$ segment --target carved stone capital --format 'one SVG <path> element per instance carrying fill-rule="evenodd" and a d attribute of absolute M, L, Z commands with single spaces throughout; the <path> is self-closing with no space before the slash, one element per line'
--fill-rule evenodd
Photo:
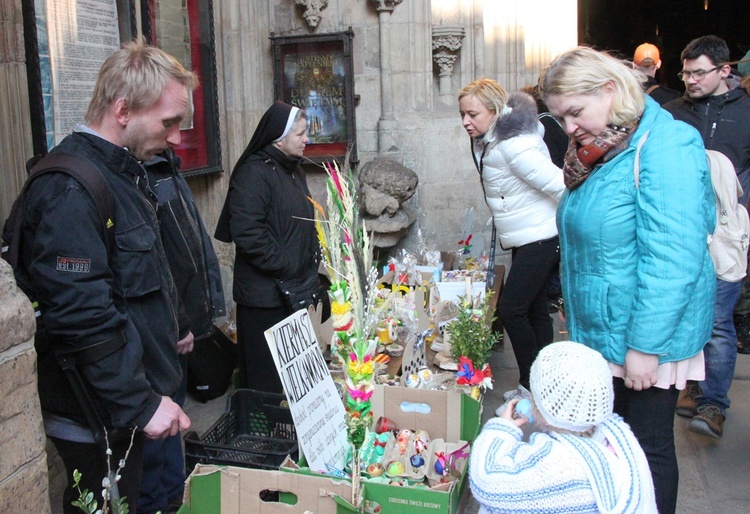
<path fill-rule="evenodd" d="M 465 29 L 462 27 L 446 26 L 432 26 L 432 41 L 433 59 L 440 69 L 439 77 L 451 77 L 453 72 L 453 66 L 458 56 L 458 52 L 462 46 L 463 40 L 465 36 Z"/>
<path fill-rule="evenodd" d="M 452 76 L 453 70 L 453 66 L 458 56 L 454 53 L 450 53 L 445 51 L 440 51 L 433 54 L 433 60 L 438 66 L 440 70 L 439 77 L 448 77 Z"/>
<path fill-rule="evenodd" d="M 396 6 L 400 4 L 404 0 L 370 0 L 370 1 L 378 12 L 391 12 Z"/>
<path fill-rule="evenodd" d="M 303 16 L 310 27 L 314 28 L 318 26 L 322 18 L 322 14 L 321 11 L 328 5 L 328 0 L 295 0 L 295 4 L 303 7 L 304 11 Z"/>
<path fill-rule="evenodd" d="M 438 26 L 434 26 L 432 29 L 432 47 L 433 51 L 448 50 L 446 51 L 457 52 L 462 46 L 463 40 L 465 36 L 465 29 L 462 27 Z"/>

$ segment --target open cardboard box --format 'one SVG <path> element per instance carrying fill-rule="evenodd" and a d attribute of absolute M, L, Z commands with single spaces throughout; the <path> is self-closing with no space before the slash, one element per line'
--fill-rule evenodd
<path fill-rule="evenodd" d="M 278 472 L 233 467 L 197 466 L 187 482 L 184 504 L 178 514 L 284 514 L 312 512 L 316 514 L 339 514 L 355 512 L 348 503 L 351 499 L 351 485 L 349 481 L 313 473 L 288 460 Z M 481 404 L 467 395 L 452 391 L 418 390 L 398 387 L 376 386 L 372 407 L 375 419 L 382 415 L 394 421 L 399 428 L 426 429 L 433 440 L 441 438 L 447 441 L 474 440 L 480 429 Z M 467 481 L 465 472 L 461 479 L 429 489 L 364 482 L 365 501 L 378 503 L 381 514 L 455 514 Z M 279 501 L 266 502 L 260 499 L 260 491 L 280 491 Z"/>

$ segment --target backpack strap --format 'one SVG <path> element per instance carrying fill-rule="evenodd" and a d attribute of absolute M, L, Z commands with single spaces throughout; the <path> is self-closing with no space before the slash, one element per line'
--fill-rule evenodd
<path fill-rule="evenodd" d="M 640 155 L 641 149 L 647 140 L 650 131 L 646 131 L 638 142 L 636 146 L 636 152 L 634 162 L 634 175 L 635 185 L 636 189 L 639 189 L 640 169 Z"/>
<path fill-rule="evenodd" d="M 650 95 L 650 93 L 654 91 L 655 89 L 660 88 L 660 86 L 659 84 L 655 84 L 648 88 L 645 92 L 645 94 Z"/>
<path fill-rule="evenodd" d="M 99 171 L 90 160 L 67 152 L 55 152 L 48 155 L 34 164 L 29 171 L 29 175 L 11 210 L 6 230 L 11 232 L 5 235 L 9 242 L 7 249 L 3 247 L 3 255 L 13 268 L 17 267 L 20 249 L 21 227 L 25 204 L 27 191 L 33 181 L 41 176 L 52 173 L 64 173 L 71 176 L 83 186 L 92 198 L 100 217 L 108 255 L 115 246 L 114 236 L 115 206 L 114 197 L 110 188 Z"/>

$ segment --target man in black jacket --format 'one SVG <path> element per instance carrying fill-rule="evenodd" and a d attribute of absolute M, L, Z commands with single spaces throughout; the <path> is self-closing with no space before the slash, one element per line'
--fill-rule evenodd
<path fill-rule="evenodd" d="M 176 345 L 178 338 L 177 295 L 159 234 L 155 197 L 141 162 L 180 142 L 179 122 L 187 115 L 188 93 L 197 83 L 196 76 L 167 54 L 139 40 L 114 53 L 102 66 L 85 118 L 86 124 L 79 126 L 51 152 L 66 152 L 88 161 L 96 168 L 112 194 L 115 216 L 112 227 L 105 229 L 91 195 L 75 178 L 63 173 L 52 173 L 36 179 L 29 189 L 22 220 L 19 264 L 15 271 L 19 287 L 39 304 L 40 321 L 49 337 L 37 337 L 38 383 L 45 429 L 64 461 L 69 484 L 63 498 L 65 513 L 80 512 L 70 504 L 78 495 L 71 485 L 75 468 L 82 472 L 81 486 L 98 495 L 111 462 L 115 470 L 130 446 L 126 466 L 120 471 L 119 492 L 134 509 L 138 502 L 144 437 L 158 439 L 177 434 L 190 427 L 190 420 L 171 398 L 182 380 Z M 111 456 L 105 455 L 84 415 L 85 403 L 73 391 L 59 363 L 61 355 L 73 358 L 96 411 L 110 435 Z M 130 437 L 113 438 L 116 428 L 130 435 L 132 427 L 138 427 L 131 446 Z"/>
<path fill-rule="evenodd" d="M 194 343 L 211 337 L 214 329 L 213 320 L 226 313 L 219 263 L 187 182 L 179 171 L 180 160 L 170 148 L 144 163 L 147 175 L 158 200 L 157 216 L 160 223 L 160 235 L 177 291 L 179 306 L 178 312 L 179 338 L 177 348 L 183 373 L 183 378 L 178 391 L 172 398 L 180 407 L 184 404 L 187 381 L 187 354 L 192 351 Z M 149 440 L 145 443 L 141 495 L 138 507 L 138 513 L 171 512 L 182 503 L 185 477 L 184 460 L 180 434 L 158 440 Z"/>
<path fill-rule="evenodd" d="M 682 97 L 662 106 L 677 119 L 688 123 L 700 132 L 706 149 L 719 151 L 728 157 L 733 164 L 744 193 L 739 202 L 746 203 L 750 189 L 750 98 L 742 88 L 729 89 L 726 80 L 731 72 L 729 50 L 724 40 L 715 36 L 705 36 L 692 40 L 682 52 L 683 70 L 679 75 L 685 83 L 686 91 Z M 691 431 L 716 438 L 722 437 L 725 416 L 730 404 L 728 393 L 734 374 L 737 350 L 737 336 L 733 320 L 733 311 L 739 296 L 742 282 L 727 282 L 717 278 L 717 293 L 714 317 L 714 328 L 711 338 L 704 348 L 706 378 L 700 385 L 690 382 L 677 405 L 677 414 L 692 418 L 689 425 Z"/>

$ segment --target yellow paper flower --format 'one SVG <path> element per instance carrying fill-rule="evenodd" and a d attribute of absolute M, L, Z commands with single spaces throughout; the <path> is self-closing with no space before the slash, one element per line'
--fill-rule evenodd
<path fill-rule="evenodd" d="M 332 302 L 331 306 L 331 310 L 332 314 L 338 315 L 342 315 L 352 310 L 352 306 L 350 302 L 341 303 L 337 302 Z"/>

